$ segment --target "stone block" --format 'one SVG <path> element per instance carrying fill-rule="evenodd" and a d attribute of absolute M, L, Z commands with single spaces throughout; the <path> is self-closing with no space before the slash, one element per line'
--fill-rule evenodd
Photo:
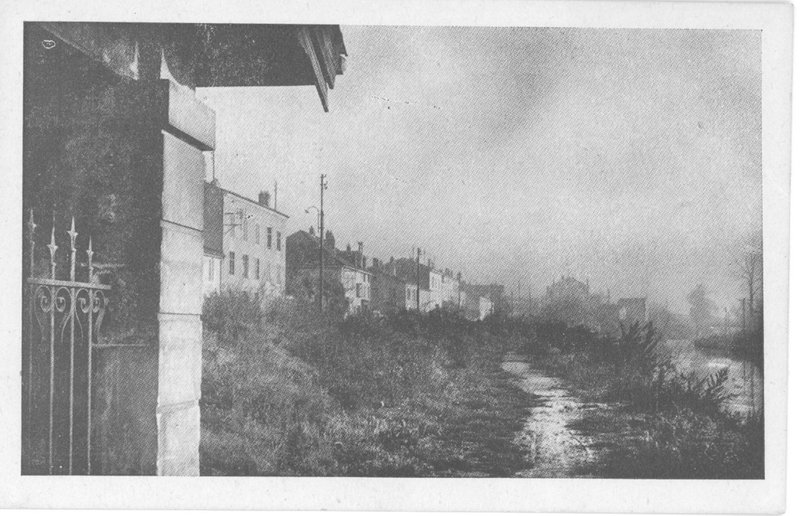
<path fill-rule="evenodd" d="M 201 314 L 203 301 L 203 279 L 202 272 L 203 250 L 203 237 L 201 232 L 162 222 L 161 262 L 160 267 L 161 283 L 159 313 Z"/>
<path fill-rule="evenodd" d="M 199 316 L 185 315 L 159 314 L 159 324 L 158 401 L 159 407 L 172 405 L 177 403 L 196 402 L 200 397 L 201 372 L 202 364 L 202 323 Z"/>
<path fill-rule="evenodd" d="M 198 404 L 160 408 L 157 415 L 159 436 L 158 441 L 158 475 L 169 476 L 199 476 L 200 415 Z"/>
<path fill-rule="evenodd" d="M 213 109 L 196 99 L 194 91 L 179 86 L 170 81 L 169 92 L 169 104 L 168 121 L 171 126 L 199 141 L 209 150 L 215 147 L 216 128 L 215 123 L 216 115 Z"/>
<path fill-rule="evenodd" d="M 162 216 L 164 220 L 199 230 L 203 229 L 206 160 L 201 150 L 166 132 L 162 132 L 164 140 L 163 167 L 164 174 L 163 181 Z"/>

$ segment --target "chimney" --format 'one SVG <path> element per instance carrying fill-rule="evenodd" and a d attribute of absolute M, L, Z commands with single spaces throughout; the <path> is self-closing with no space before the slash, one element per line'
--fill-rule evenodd
<path fill-rule="evenodd" d="M 309 234 L 313 236 L 315 235 L 315 230 L 313 226 L 310 226 L 309 230 Z"/>
<path fill-rule="evenodd" d="M 351 250 L 351 245 L 348 243 L 346 246 L 346 252 L 351 252 L 352 248 Z"/>
<path fill-rule="evenodd" d="M 394 257 L 392 256 L 390 256 L 389 263 L 393 263 L 394 261 Z"/>
<path fill-rule="evenodd" d="M 325 230 L 324 246 L 329 248 L 331 249 L 335 249 L 335 238 L 331 230 Z"/>
<path fill-rule="evenodd" d="M 270 208 L 271 194 L 267 191 L 261 191 L 259 194 L 258 199 L 258 203 L 263 206 Z"/>
<path fill-rule="evenodd" d="M 430 268 L 432 268 L 432 261 L 429 257 L 427 261 L 427 266 Z"/>
<path fill-rule="evenodd" d="M 364 246 L 362 241 L 360 241 L 356 244 L 358 244 L 358 250 L 359 254 L 363 254 L 363 250 Z"/>
<path fill-rule="evenodd" d="M 373 258 L 373 266 L 375 269 L 379 269 L 380 267 L 380 263 L 378 258 Z"/>

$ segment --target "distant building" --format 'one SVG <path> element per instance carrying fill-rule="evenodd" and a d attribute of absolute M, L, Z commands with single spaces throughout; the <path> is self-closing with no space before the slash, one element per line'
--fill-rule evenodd
<path fill-rule="evenodd" d="M 432 262 L 428 261 L 427 264 L 421 263 L 417 263 L 416 259 L 406 258 L 402 258 L 394 261 L 397 275 L 401 278 L 408 284 L 412 285 L 414 297 L 412 304 L 412 309 L 417 309 L 416 290 L 419 285 L 419 310 L 422 312 L 427 312 L 437 308 L 441 308 L 443 299 L 442 291 L 443 283 L 443 274 L 439 271 L 433 268 Z"/>
<path fill-rule="evenodd" d="M 493 283 L 489 284 L 464 284 L 463 289 L 472 295 L 478 297 L 483 297 L 487 298 L 492 302 L 492 311 L 497 311 L 504 303 L 505 289 L 504 285 Z"/>
<path fill-rule="evenodd" d="M 563 321 L 570 325 L 595 326 L 596 307 L 592 305 L 592 297 L 590 293 L 589 282 L 582 282 L 571 276 L 563 276 L 546 288 L 544 299 L 542 314 L 545 319 Z M 598 302 L 603 298 L 599 296 Z"/>
<path fill-rule="evenodd" d="M 406 297 L 405 302 L 405 306 L 406 310 L 416 310 L 417 284 L 405 281 Z"/>
<path fill-rule="evenodd" d="M 429 285 L 430 295 L 426 308 L 428 310 L 438 309 L 443 307 L 444 299 L 444 276 L 443 272 L 435 268 L 432 261 L 428 260 Z"/>
<path fill-rule="evenodd" d="M 478 303 L 481 297 L 488 299 L 490 304 L 483 303 L 490 308 L 491 313 L 495 313 L 501 310 L 504 305 L 504 298 L 505 286 L 498 284 L 470 284 L 463 281 L 461 288 L 466 296 L 467 303 Z M 475 298 L 471 302 L 470 298 Z"/>
<path fill-rule="evenodd" d="M 373 263 L 369 270 L 373 273 L 373 280 L 371 293 L 372 297 L 372 303 L 371 308 L 385 314 L 405 310 L 414 309 L 416 300 L 416 284 L 409 283 L 397 274 L 397 268 L 393 258 L 386 264 L 374 257 Z"/>
<path fill-rule="evenodd" d="M 640 297 L 638 298 L 620 298 L 617 304 L 618 316 L 619 321 L 627 326 L 637 322 L 641 325 L 646 324 L 649 320 L 648 316 L 647 297 Z"/>
<path fill-rule="evenodd" d="M 554 281 L 551 285 L 546 288 L 545 299 L 570 298 L 580 299 L 585 301 L 589 299 L 590 293 L 589 284 L 588 280 L 584 283 L 571 276 L 562 276 L 558 281 Z"/>
<path fill-rule="evenodd" d="M 270 296 L 284 295 L 286 291 L 286 282 L 284 238 L 288 216 L 274 209 L 270 204 L 271 200 L 269 192 L 261 192 L 258 202 L 227 190 L 223 190 L 224 217 L 223 222 L 223 259 L 221 275 L 221 288 L 261 293 Z"/>
<path fill-rule="evenodd" d="M 336 248 L 333 234 L 327 231 L 323 242 L 324 264 L 324 270 L 326 274 L 340 283 L 343 287 L 348 306 L 346 312 L 353 314 L 370 309 L 372 284 L 374 275 L 366 268 L 366 258 L 363 254 L 363 244 L 355 252 L 351 250 L 341 251 Z M 305 231 L 297 231 L 288 237 L 286 242 L 287 254 L 286 261 L 289 279 L 292 283 L 304 277 L 319 280 L 319 238 Z"/>
<path fill-rule="evenodd" d="M 442 307 L 448 310 L 452 310 L 456 311 L 462 309 L 461 292 L 461 287 L 460 274 L 454 275 L 452 270 L 446 268 L 442 277 L 442 292 L 441 296 L 442 300 Z"/>
<path fill-rule="evenodd" d="M 483 320 L 494 312 L 494 307 L 492 302 L 489 298 L 469 293 L 465 293 L 463 296 L 464 308 L 463 306 L 464 315 L 467 319 L 475 321 Z"/>

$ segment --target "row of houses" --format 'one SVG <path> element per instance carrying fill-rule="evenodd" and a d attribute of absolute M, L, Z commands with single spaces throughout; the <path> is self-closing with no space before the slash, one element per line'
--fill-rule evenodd
<path fill-rule="evenodd" d="M 386 261 L 365 255 L 363 242 L 358 242 L 355 249 L 348 243 L 343 250 L 337 247 L 335 238 L 331 230 L 321 237 L 311 227 L 308 231 L 297 231 L 288 237 L 286 243 L 286 264 L 292 295 L 315 297 L 319 289 L 316 285 L 319 279 L 321 258 L 323 274 L 326 282 L 341 285 L 347 304 L 346 311 L 351 314 L 368 311 L 386 314 L 403 310 L 418 310 L 424 312 L 440 309 L 458 311 L 473 320 L 482 320 L 495 310 L 492 300 L 482 295 L 463 281 L 461 274 L 448 269 L 437 269 L 431 261 L 422 264 L 415 258 L 390 258 Z"/>
<path fill-rule="evenodd" d="M 347 244 L 344 250 L 337 247 L 333 233 L 328 231 L 322 236 L 315 234 L 314 228 L 286 236 L 288 216 L 278 210 L 270 193 L 263 190 L 256 201 L 221 187 L 214 178 L 213 163 L 209 163 L 208 180 L 205 187 L 204 242 L 203 278 L 205 295 L 228 290 L 258 292 L 267 297 L 290 295 L 311 298 L 318 296 L 321 259 L 324 282 L 343 291 L 347 313 L 373 312 L 388 313 L 404 310 L 430 311 L 436 309 L 459 311 L 472 320 L 481 320 L 493 312 L 502 294 L 502 285 L 470 285 L 463 281 L 461 273 L 454 273 L 450 268 L 438 269 L 431 260 L 420 264 L 417 259 L 390 257 L 386 263 L 375 257 L 369 258 L 365 255 L 363 242 L 358 242 L 356 249 Z M 336 289 L 325 287 L 325 292 Z"/>
<path fill-rule="evenodd" d="M 332 231 L 320 236 L 311 228 L 286 236 L 288 215 L 279 211 L 270 192 L 262 191 L 257 201 L 220 187 L 210 170 L 211 180 L 206 183 L 203 277 L 205 295 L 226 290 L 242 290 L 260 293 L 267 297 L 290 295 L 310 299 L 318 299 L 321 259 L 326 295 L 324 302 L 331 302 L 334 291 L 340 290 L 347 305 L 341 308 L 348 314 L 367 312 L 389 313 L 404 310 L 430 311 L 436 309 L 457 311 L 474 320 L 480 320 L 508 304 L 503 285 L 495 284 L 480 285 L 467 283 L 460 272 L 437 268 L 431 259 L 421 263 L 416 257 L 390 258 L 386 261 L 365 254 L 363 241 L 340 250 Z M 572 323 L 599 327 L 611 331 L 619 322 L 648 321 L 646 298 L 623 298 L 612 304 L 609 293 L 591 293 L 588 280 L 584 282 L 567 275 L 549 285 L 543 298 L 537 303 L 545 315 L 551 314 Z M 515 301 L 513 311 L 519 307 Z"/>

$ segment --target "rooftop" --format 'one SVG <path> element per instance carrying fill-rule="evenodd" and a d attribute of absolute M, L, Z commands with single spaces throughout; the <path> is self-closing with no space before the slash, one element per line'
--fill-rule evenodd
<path fill-rule="evenodd" d="M 288 219 L 290 216 L 270 207 L 260 203 L 257 201 L 232 191 L 220 187 L 224 194 L 231 195 L 240 199 L 251 203 L 261 208 L 275 213 Z"/>

